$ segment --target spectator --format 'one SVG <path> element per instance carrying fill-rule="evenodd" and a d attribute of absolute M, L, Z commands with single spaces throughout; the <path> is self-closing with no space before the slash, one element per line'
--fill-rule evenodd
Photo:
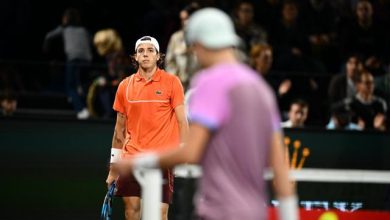
<path fill-rule="evenodd" d="M 331 117 L 327 125 L 326 124 L 326 129 L 333 130 L 362 130 L 362 128 L 357 124 L 352 122 L 352 118 L 353 116 L 352 112 L 348 110 L 342 106 L 335 106 L 334 108 L 333 106 L 331 113 Z"/>
<path fill-rule="evenodd" d="M 377 77 L 374 79 L 375 83 L 375 89 L 378 95 L 384 98 L 387 102 L 387 106 L 390 106 L 390 68 L 389 69 L 388 67 L 387 73 L 384 75 L 380 77 Z M 390 124 L 390 119 L 389 121 L 390 115 L 390 111 L 387 111 L 387 127 L 386 125 L 387 130 L 389 130 Z M 390 63 L 389 65 L 388 63 L 389 67 L 390 67 Z"/>
<path fill-rule="evenodd" d="M 389 105 L 390 103 L 390 64 L 388 64 L 389 68 L 387 69 L 387 73 L 384 75 L 379 77 L 375 77 L 374 82 L 375 80 L 375 90 L 377 91 L 378 95 L 385 98 L 388 102 Z"/>
<path fill-rule="evenodd" d="M 382 60 L 385 56 L 386 40 L 386 28 L 381 26 L 381 24 L 376 22 L 373 18 L 374 13 L 372 3 L 368 0 L 358 0 L 356 6 L 354 19 L 341 28 L 340 34 L 340 43 L 342 46 L 342 55 L 353 53 L 357 53 L 362 54 L 363 62 L 368 69 L 378 69 L 378 66 L 381 66 Z"/>
<path fill-rule="evenodd" d="M 380 97 L 374 95 L 374 81 L 373 77 L 371 73 L 366 71 L 362 71 L 355 75 L 354 80 L 356 85 L 357 93 L 353 99 L 346 99 L 345 102 L 347 106 L 353 113 L 355 118 L 354 121 L 361 127 L 365 130 L 373 130 L 386 131 L 386 122 L 387 106 L 385 100 Z"/>
<path fill-rule="evenodd" d="M 283 92 L 283 95 L 278 99 L 283 101 L 279 102 L 280 108 L 283 111 L 287 111 L 292 100 L 305 97 L 304 98 L 310 105 L 312 109 L 317 109 L 318 107 L 319 85 L 315 78 L 310 73 L 323 73 L 326 71 L 320 63 L 311 58 L 310 54 L 308 37 L 306 31 L 306 27 L 304 27 L 300 17 L 299 5 L 297 1 L 291 0 L 287 0 L 282 3 L 281 14 L 281 18 L 275 26 L 270 31 L 270 41 L 274 51 L 274 60 L 273 69 L 279 73 L 284 73 L 288 72 L 289 76 L 283 76 L 283 80 L 288 80 L 283 85 L 283 90 L 289 92 Z M 313 114 L 317 114 L 320 112 L 315 110 L 310 113 Z"/>
<path fill-rule="evenodd" d="M 261 44 L 257 44 L 252 46 L 250 54 L 250 64 L 270 85 L 274 90 L 278 97 L 278 101 L 279 103 L 283 101 L 281 98 L 290 91 L 291 85 L 291 80 L 287 79 L 282 80 L 279 75 L 274 74 L 272 70 L 273 56 L 273 50 L 271 46 L 262 42 Z"/>
<path fill-rule="evenodd" d="M 65 88 L 69 99 L 70 99 L 77 114 L 77 119 L 87 119 L 90 114 L 87 108 L 86 109 L 84 83 L 86 76 L 86 71 L 92 59 L 92 48 L 91 38 L 86 28 L 81 25 L 81 19 L 80 12 L 74 8 L 65 9 L 62 19 L 62 24 L 56 28 L 48 32 L 45 37 L 43 47 L 44 51 L 48 53 L 55 49 L 51 47 L 53 42 L 62 39 L 64 52 L 66 56 L 65 71 Z"/>
<path fill-rule="evenodd" d="M 302 23 L 299 18 L 299 8 L 297 2 L 292 0 L 288 0 L 283 2 L 281 10 L 281 17 L 277 24 L 270 30 L 270 40 L 275 52 L 275 69 L 282 71 L 306 71 L 307 69 L 305 58 L 309 49 L 309 43 L 305 29 Z"/>
<path fill-rule="evenodd" d="M 339 21 L 340 17 L 336 12 L 335 8 L 332 5 L 331 1 L 319 0 L 310 0 L 305 4 L 303 11 L 304 22 L 306 27 L 308 30 L 308 35 L 310 46 L 311 53 L 314 58 L 321 61 L 325 66 L 328 71 L 337 69 L 339 64 L 339 59 L 337 51 L 338 50 L 338 46 L 336 42 L 337 32 L 336 27 Z"/>
<path fill-rule="evenodd" d="M 355 96 L 356 90 L 353 79 L 356 74 L 363 69 L 363 65 L 361 60 L 359 56 L 355 54 L 349 56 L 343 68 L 341 73 L 334 76 L 332 78 L 329 85 L 328 92 L 329 99 L 330 105 L 337 103 L 346 98 L 351 98 Z"/>
<path fill-rule="evenodd" d="M 3 64 L 0 68 L 0 108 L 4 116 L 11 116 L 16 111 L 18 102 L 18 96 L 20 92 L 24 90 L 24 86 L 21 79 L 19 72 L 14 69 L 13 68 Z"/>
<path fill-rule="evenodd" d="M 88 107 L 90 112 L 96 116 L 98 116 L 99 106 L 100 108 L 101 116 L 106 119 L 113 118 L 114 114 L 112 107 L 116 91 L 119 84 L 131 71 L 131 65 L 130 58 L 125 54 L 121 38 L 116 30 L 112 29 L 103 29 L 94 34 L 94 44 L 99 55 L 105 57 L 107 66 L 107 70 L 100 76 L 98 76 L 89 88 L 88 97 Z M 98 102 L 94 104 L 92 99 L 96 96 Z"/>
<path fill-rule="evenodd" d="M 236 31 L 238 35 L 242 39 L 244 46 L 243 44 L 244 53 L 249 54 L 250 50 L 252 46 L 258 43 L 267 43 L 268 34 L 266 30 L 255 23 L 254 18 L 255 10 L 254 12 L 253 4 L 249 1 L 240 1 L 234 11 L 233 17 Z"/>
<path fill-rule="evenodd" d="M 181 22 L 181 29 L 173 33 L 170 38 L 167 49 L 165 60 L 165 68 L 167 72 L 177 75 L 180 79 L 185 89 L 187 88 L 190 80 L 193 74 L 197 70 L 196 62 L 195 58 L 193 54 L 189 49 L 185 41 L 184 34 L 184 30 L 188 19 L 191 14 L 199 8 L 198 3 L 192 2 L 181 10 L 179 15 Z"/>
<path fill-rule="evenodd" d="M 5 116 L 10 116 L 16 111 L 17 105 L 17 99 L 15 91 L 8 89 L 6 89 L 0 92 L 0 106 L 2 110 L 2 114 Z"/>
<path fill-rule="evenodd" d="M 309 104 L 305 101 L 301 99 L 297 99 L 293 101 L 292 100 L 288 114 L 288 120 L 284 122 L 280 123 L 283 128 L 301 128 L 305 127 L 305 122 L 306 122 L 309 110 Z"/>
<path fill-rule="evenodd" d="M 267 78 L 268 77 L 272 67 L 273 59 L 273 51 L 271 46 L 265 43 L 259 43 L 252 46 L 250 52 L 250 64 L 259 74 L 265 78 Z"/>

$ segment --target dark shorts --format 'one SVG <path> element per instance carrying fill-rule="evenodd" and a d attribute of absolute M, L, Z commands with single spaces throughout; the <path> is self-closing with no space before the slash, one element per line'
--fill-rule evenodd
<path fill-rule="evenodd" d="M 135 178 L 131 173 L 129 176 L 120 176 L 117 181 L 116 185 L 117 187 L 116 191 L 115 196 L 122 197 L 128 197 L 132 196 L 141 197 L 141 188 L 139 184 Z M 174 178 L 172 170 L 168 169 L 164 170 L 163 171 L 163 184 L 162 191 L 163 195 L 162 202 L 164 203 L 171 204 L 172 200 L 173 188 L 174 182 Z"/>

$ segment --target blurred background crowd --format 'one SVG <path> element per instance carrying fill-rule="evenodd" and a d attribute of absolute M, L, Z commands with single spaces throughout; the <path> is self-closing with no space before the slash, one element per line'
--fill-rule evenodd
<path fill-rule="evenodd" d="M 241 39 L 241 45 L 237 49 L 237 56 L 260 74 L 274 90 L 280 107 L 283 127 L 304 128 L 310 127 L 335 129 L 388 131 L 390 122 L 388 108 L 390 101 L 390 0 L 201 0 L 197 1 L 181 0 L 146 0 L 136 4 L 132 2 L 91 0 L 46 2 L 22 0 L 14 1 L 6 0 L 1 2 L 0 25 L 2 32 L 0 36 L 0 96 L 2 117 L 14 117 L 20 115 L 50 115 L 88 119 L 114 120 L 115 116 L 112 105 L 118 83 L 136 71 L 129 58 L 134 52 L 134 43 L 140 37 L 146 35 L 154 36 L 159 40 L 161 52 L 165 54 L 165 70 L 179 77 L 187 91 L 192 77 L 199 67 L 185 40 L 185 22 L 193 12 L 202 7 L 212 6 L 221 8 L 232 16 L 237 33 Z"/>

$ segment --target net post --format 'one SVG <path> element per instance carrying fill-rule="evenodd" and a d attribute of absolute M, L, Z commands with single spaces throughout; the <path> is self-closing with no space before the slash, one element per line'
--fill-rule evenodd
<path fill-rule="evenodd" d="M 135 170 L 134 175 L 140 184 L 142 193 L 142 203 L 141 208 L 142 206 L 141 215 L 143 220 L 161 220 L 161 212 L 162 190 L 162 174 L 160 169 L 143 169 L 141 170 Z"/>

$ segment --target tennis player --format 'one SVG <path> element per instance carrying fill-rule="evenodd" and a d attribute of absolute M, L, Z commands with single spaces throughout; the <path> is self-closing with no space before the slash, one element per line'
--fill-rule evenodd
<path fill-rule="evenodd" d="M 127 220 L 140 220 L 140 199 L 141 191 L 140 186 L 133 175 L 119 175 L 115 170 L 115 164 L 119 158 L 124 158 L 151 151 L 160 152 L 167 150 L 179 145 L 180 141 L 187 135 L 188 129 L 188 124 L 184 106 L 184 93 L 182 85 L 178 77 L 166 72 L 158 67 L 162 65 L 162 59 L 158 42 L 155 38 L 149 36 L 145 36 L 136 41 L 135 47 L 135 53 L 134 58 L 138 67 L 138 72 L 124 79 L 120 84 L 117 91 L 113 107 L 117 114 L 116 124 L 113 136 L 111 152 L 111 164 L 109 173 L 106 182 L 109 186 L 112 182 L 118 178 L 116 196 L 123 197 L 125 212 L 125 216 Z M 171 169 L 163 169 L 163 175 L 165 179 L 163 189 L 162 220 L 167 219 L 168 208 L 172 199 L 173 185 L 173 174 Z"/>
<path fill-rule="evenodd" d="M 235 33 L 232 22 L 228 15 L 218 9 L 212 8 L 204 8 L 194 13 L 189 19 L 186 39 L 193 49 L 203 69 L 197 73 L 191 83 L 194 90 L 189 100 L 190 124 L 190 131 L 185 146 L 163 154 L 155 153 L 142 154 L 134 158 L 125 160 L 120 163 L 121 172 L 130 172 L 129 168 L 136 168 L 171 167 L 183 163 L 201 163 L 203 174 L 199 181 L 198 191 L 196 195 L 196 212 L 199 219 L 214 220 L 263 220 L 267 219 L 265 182 L 263 173 L 267 167 L 272 167 L 274 174 L 274 184 L 277 197 L 280 203 L 279 210 L 280 220 L 298 220 L 297 197 L 294 189 L 288 178 L 288 166 L 284 157 L 283 134 L 280 125 L 280 116 L 273 92 L 263 79 L 256 74 L 251 68 L 237 60 L 233 48 L 238 45 L 239 40 Z"/>

